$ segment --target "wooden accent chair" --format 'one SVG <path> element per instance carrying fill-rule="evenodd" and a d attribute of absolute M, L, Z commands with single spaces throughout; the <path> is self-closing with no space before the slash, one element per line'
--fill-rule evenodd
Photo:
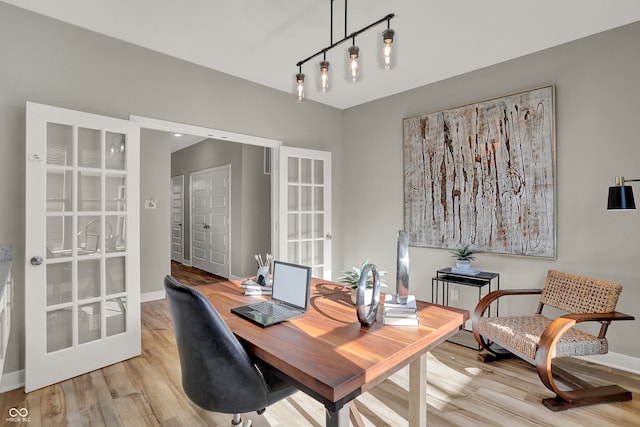
<path fill-rule="evenodd" d="M 543 384 L 557 396 L 543 400 L 543 404 L 554 412 L 574 407 L 605 402 L 630 400 L 632 396 L 630 392 L 617 385 L 594 387 L 566 371 L 552 364 L 554 358 L 559 357 L 595 355 L 608 353 L 608 342 L 605 336 L 609 324 L 615 320 L 634 320 L 633 316 L 614 311 L 622 288 L 619 284 L 556 271 L 550 269 L 543 289 L 527 289 L 499 290 L 490 293 L 479 302 L 472 316 L 472 328 L 475 339 L 485 351 L 478 356 L 486 362 L 515 355 L 534 365 Z M 482 317 L 491 303 L 504 296 L 526 295 L 541 294 L 536 314 L 530 316 L 502 317 Z M 601 324 L 599 334 L 595 336 L 572 327 L 581 322 L 597 322 Z M 547 318 L 541 313 L 545 304 L 568 313 L 554 319 Z M 574 389 L 562 391 L 554 381 L 554 376 Z"/>

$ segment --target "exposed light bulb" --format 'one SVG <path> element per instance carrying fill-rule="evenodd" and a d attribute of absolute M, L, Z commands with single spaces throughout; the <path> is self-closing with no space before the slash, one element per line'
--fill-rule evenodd
<path fill-rule="evenodd" d="M 359 49 L 356 45 L 351 45 L 348 50 L 349 54 L 349 73 L 351 77 L 354 83 L 358 78 L 360 70 L 358 58 L 359 58 Z"/>
<path fill-rule="evenodd" d="M 320 62 L 320 69 L 321 73 L 320 78 L 320 83 L 322 91 L 322 92 L 326 92 L 329 88 L 329 73 L 328 75 L 329 67 L 329 62 L 325 60 L 324 60 Z"/>
<path fill-rule="evenodd" d="M 296 74 L 296 91 L 295 89 L 296 100 L 299 104 L 305 101 L 304 85 L 304 80 L 305 76 L 303 73 L 300 73 Z"/>
<path fill-rule="evenodd" d="M 383 56 L 384 56 L 384 64 L 386 69 L 390 68 L 391 61 L 391 57 L 392 51 L 391 44 L 385 44 Z"/>
<path fill-rule="evenodd" d="M 384 62 L 384 68 L 388 70 L 391 66 L 392 62 L 392 46 L 394 35 L 394 30 L 388 29 L 383 32 L 383 37 L 384 45 L 382 54 Z"/>

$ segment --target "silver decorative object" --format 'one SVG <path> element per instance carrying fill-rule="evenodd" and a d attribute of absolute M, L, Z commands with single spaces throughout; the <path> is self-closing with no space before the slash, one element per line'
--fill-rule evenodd
<path fill-rule="evenodd" d="M 397 243 L 397 269 L 396 292 L 396 302 L 400 304 L 406 304 L 409 293 L 409 264 L 408 243 L 409 241 L 408 234 L 405 230 L 401 230 L 398 232 Z"/>
<path fill-rule="evenodd" d="M 361 271 L 360 279 L 357 287 L 356 300 L 357 313 L 358 319 L 363 326 L 370 326 L 375 322 L 380 298 L 380 285 L 379 274 L 377 268 L 374 264 L 367 264 Z M 373 273 L 373 287 L 372 298 L 368 305 L 365 302 L 365 295 L 367 279 L 370 271 Z"/>

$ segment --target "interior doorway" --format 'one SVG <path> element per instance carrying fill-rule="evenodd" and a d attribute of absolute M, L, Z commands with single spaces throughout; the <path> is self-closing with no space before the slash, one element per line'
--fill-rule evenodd
<path fill-rule="evenodd" d="M 130 120 L 138 123 L 141 128 L 199 137 L 195 142 L 206 140 L 242 146 L 245 153 L 251 149 L 259 153 L 260 157 L 259 166 L 250 166 L 252 171 L 259 169 L 260 174 L 264 174 L 268 187 L 266 191 L 248 189 L 241 186 L 234 187 L 233 205 L 248 205 L 262 198 L 258 207 L 240 210 L 237 215 L 232 212 L 231 217 L 237 222 L 235 217 L 244 217 L 249 212 L 255 212 L 265 218 L 268 222 L 259 226 L 243 227 L 235 233 L 233 228 L 230 239 L 232 249 L 229 277 L 233 279 L 255 273 L 255 262 L 253 256 L 257 252 L 250 248 L 254 240 L 255 233 L 268 233 L 268 246 L 263 251 L 269 251 L 276 256 L 278 251 L 277 230 L 277 213 L 278 188 L 276 174 L 265 174 L 274 169 L 281 141 L 179 123 L 131 115 Z M 186 200 L 190 191 L 189 186 L 189 173 L 184 173 L 184 189 L 185 199 L 183 203 L 184 212 L 182 225 L 183 239 L 183 253 L 182 262 L 189 266 L 192 262 L 192 256 L 190 252 L 190 225 L 189 202 Z M 233 167 L 234 180 L 236 175 L 246 168 L 244 160 L 240 168 Z M 243 247 L 247 248 L 244 255 L 239 253 Z M 269 162 L 268 167 L 264 167 L 264 158 Z M 235 203 L 235 197 L 240 197 L 240 203 Z M 195 167 L 190 171 L 195 171 L 199 167 Z M 253 152 L 252 159 L 257 156 Z M 265 152 L 271 155 L 266 157 Z"/>

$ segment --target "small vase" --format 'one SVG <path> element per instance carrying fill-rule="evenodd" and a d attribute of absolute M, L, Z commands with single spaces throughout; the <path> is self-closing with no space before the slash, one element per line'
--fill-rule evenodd
<path fill-rule="evenodd" d="M 365 289 L 365 305 L 369 305 L 372 299 L 373 294 L 373 290 L 372 288 L 369 288 Z M 355 306 L 356 302 L 357 288 L 351 288 L 351 301 Z"/>

